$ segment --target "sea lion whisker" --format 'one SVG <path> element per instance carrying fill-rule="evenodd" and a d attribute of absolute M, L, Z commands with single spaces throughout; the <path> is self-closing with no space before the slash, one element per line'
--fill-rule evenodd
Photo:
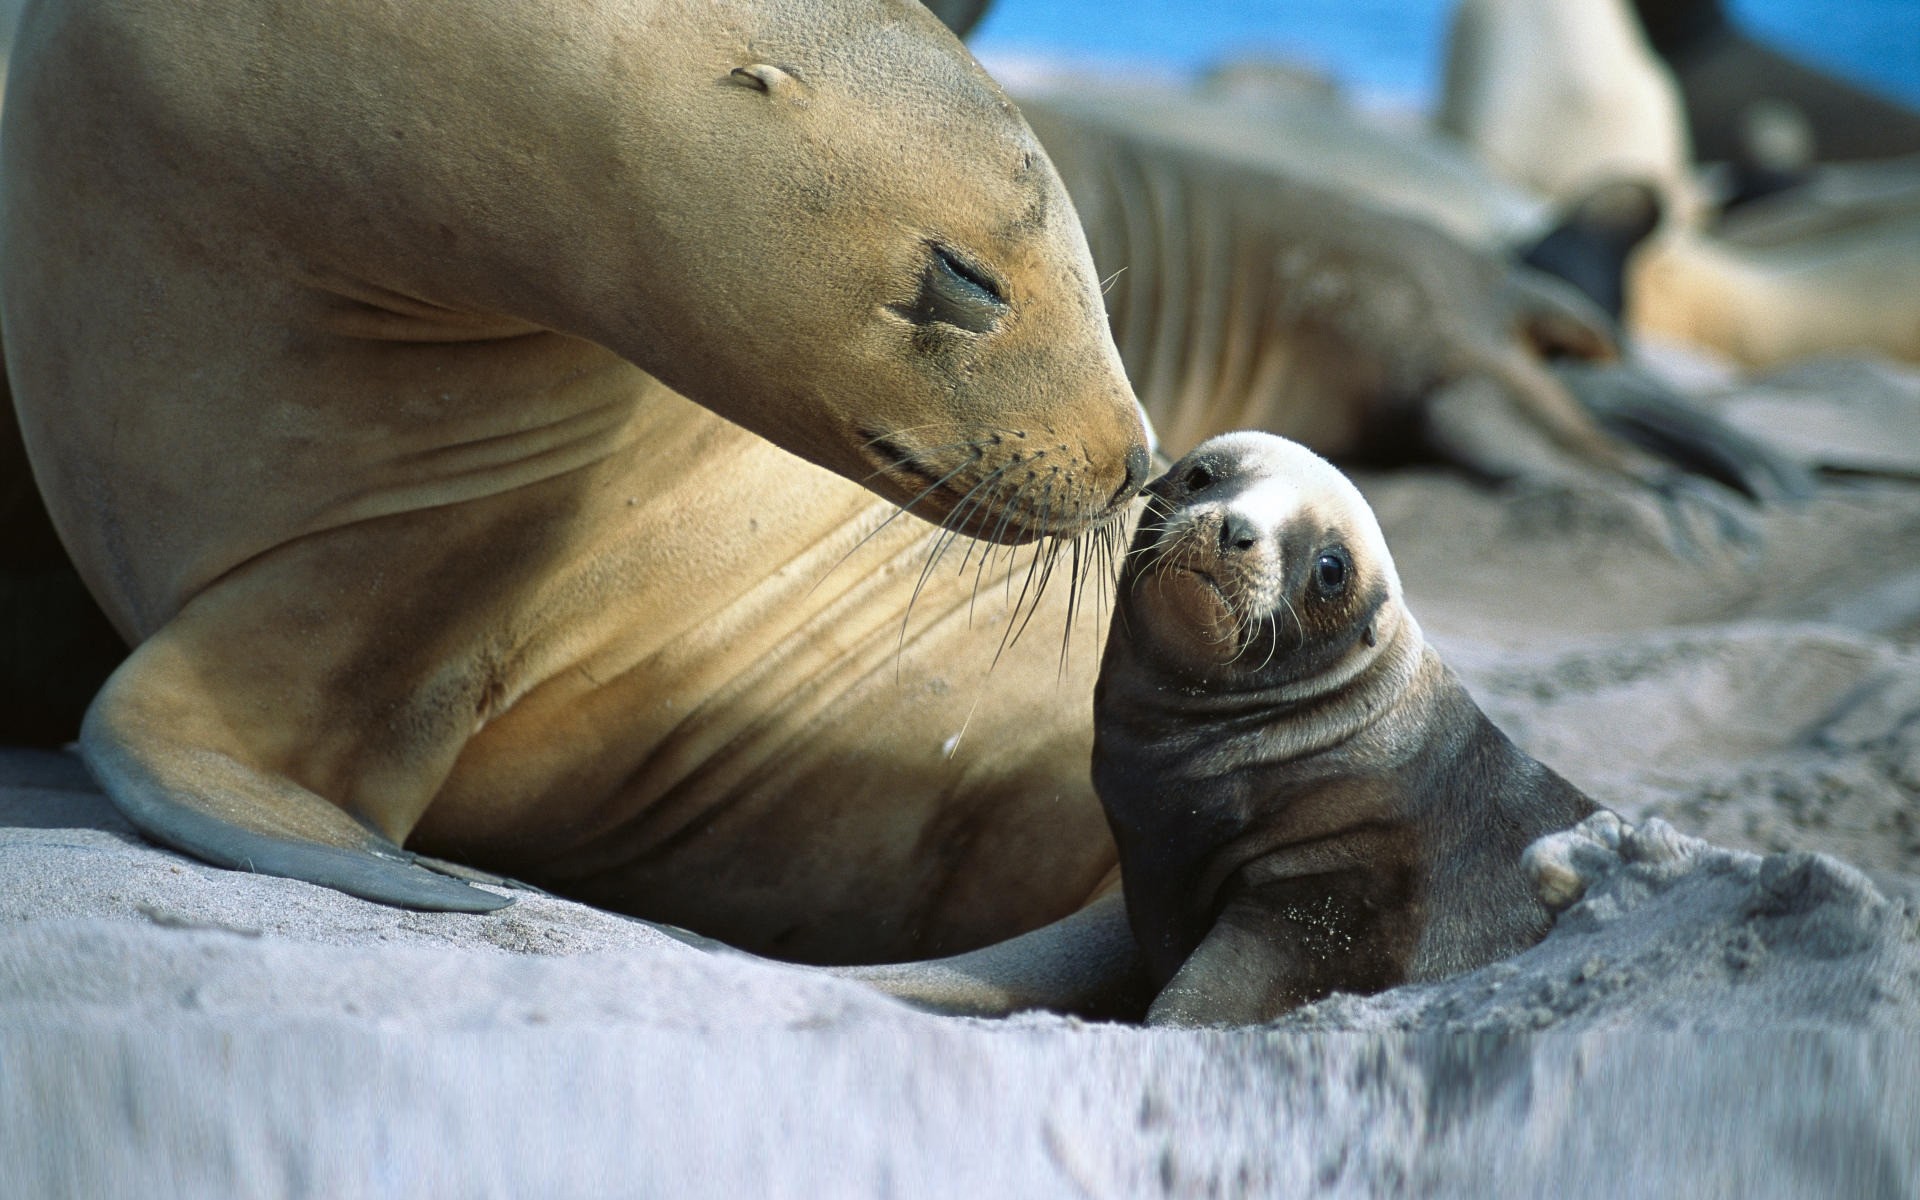
<path fill-rule="evenodd" d="M 1235 651 L 1228 660 L 1228 665 L 1234 665 L 1250 651 L 1253 641 L 1253 630 L 1258 617 L 1251 613 L 1244 613 L 1237 608 L 1230 610 L 1233 617 L 1233 624 L 1229 637 Z"/>
<path fill-rule="evenodd" d="M 990 676 L 1011 644 L 1013 634 L 1018 622 L 1021 605 L 1025 603 L 1029 590 L 1033 583 L 1037 566 L 1043 550 L 1041 543 L 1037 542 L 1033 544 L 1027 569 L 1024 575 L 1018 597 L 1013 599 L 1007 613 L 1007 625 L 989 665 L 988 674 Z M 1009 594 L 1013 575 L 1019 573 L 1016 564 L 1010 561 L 1007 579 Z"/>
<path fill-rule="evenodd" d="M 998 546 L 998 537 L 1005 529 L 1011 517 L 1011 506 L 1018 493 L 1017 487 L 1012 497 L 1003 495 L 1004 484 L 996 484 L 988 499 L 989 506 L 998 505 L 1001 515 L 989 538 L 974 538 L 968 547 L 956 572 L 957 577 L 965 574 L 969 563 L 974 563 L 974 579 L 968 595 L 967 613 L 968 625 L 971 628 L 984 576 Z M 976 548 L 979 552 L 977 562 L 973 561 Z"/>
<path fill-rule="evenodd" d="M 1108 579 L 1103 567 L 1110 564 L 1108 534 L 1111 518 L 1105 518 L 1087 533 L 1085 588 L 1092 593 L 1095 615 L 1095 629 L 1105 629 L 1107 622 L 1106 590 Z"/>
<path fill-rule="evenodd" d="M 958 423 L 951 421 L 941 421 L 901 427 L 890 431 L 876 433 L 858 445 L 861 450 L 869 449 L 880 443 L 893 440 L 904 435 L 916 433 L 926 430 L 953 426 Z"/>
<path fill-rule="evenodd" d="M 956 473 L 967 469 L 979 461 L 983 449 L 991 443 L 981 440 L 976 440 L 916 448 L 913 452 L 915 467 L 920 466 L 917 460 L 921 456 L 938 455 L 957 450 L 971 451 L 973 456 L 955 469 Z M 895 475 L 899 468 L 900 463 L 888 463 L 853 481 L 864 487 L 869 485 L 878 478 Z"/>
<path fill-rule="evenodd" d="M 1080 606 L 1084 600 L 1083 561 L 1083 544 L 1084 534 L 1074 536 L 1068 546 L 1071 569 L 1068 584 L 1068 601 L 1063 630 L 1058 669 L 1060 677 L 1064 678 L 1068 666 L 1071 637 Z"/>
<path fill-rule="evenodd" d="M 1011 518 L 1013 509 L 1027 489 L 1033 485 L 1030 480 L 1019 485 L 1003 505 L 1001 521 L 995 528 L 993 537 L 981 554 L 976 570 L 972 592 L 969 598 L 968 620 L 971 627 L 978 596 L 987 570 L 1001 548 L 1000 537 Z M 1015 547 L 1005 547 L 1010 568 Z M 1009 596 L 1011 587 L 1011 569 L 1008 578 Z"/>
<path fill-rule="evenodd" d="M 1136 589 L 1141 581 L 1155 573 L 1171 558 L 1178 548 L 1175 540 L 1158 536 L 1152 545 L 1145 547 L 1144 560 L 1139 565 L 1134 574 L 1133 584 Z M 1163 526 L 1154 531 L 1159 535 L 1164 535 L 1165 530 Z"/>
<path fill-rule="evenodd" d="M 1255 672 L 1263 672 L 1273 661 L 1278 651 L 1278 626 L 1277 613 L 1270 609 L 1267 614 L 1265 620 L 1269 630 L 1268 639 L 1269 647 L 1267 655 Z"/>
<path fill-rule="evenodd" d="M 1101 522 L 1096 531 L 1095 548 L 1100 561 L 1093 569 L 1096 588 L 1096 628 L 1105 628 L 1109 623 L 1109 603 L 1114 599 L 1112 591 L 1115 584 L 1114 533 L 1114 519 L 1110 516 Z"/>
<path fill-rule="evenodd" d="M 967 464 L 957 468 L 947 476 L 927 487 L 905 504 L 895 506 L 895 511 L 887 516 L 881 523 L 862 537 L 844 554 L 823 572 L 808 591 L 808 597 L 835 571 L 894 522 L 967 468 Z"/>
<path fill-rule="evenodd" d="M 1305 647 L 1306 632 L 1303 620 L 1288 598 L 1282 594 L 1281 599 L 1283 605 L 1293 621 L 1296 632 L 1296 640 L 1294 649 L 1297 651 Z"/>
<path fill-rule="evenodd" d="M 1106 579 L 1101 569 L 1102 560 L 1109 558 L 1107 536 L 1112 520 L 1111 514 L 1083 533 L 1076 541 L 1075 562 L 1077 598 L 1070 606 L 1070 613 L 1077 617 L 1088 593 L 1092 593 L 1095 610 L 1096 628 L 1105 628 L 1106 614 L 1104 590 Z"/>
<path fill-rule="evenodd" d="M 989 666 L 989 675 L 1006 650 L 1017 640 L 1026 625 L 1020 618 L 1020 611 L 1031 593 L 1032 601 L 1025 618 L 1029 620 L 1039 604 L 1039 590 L 1045 588 L 1041 570 L 1043 558 L 1048 558 L 1046 540 L 1036 542 L 1020 592 L 1009 610 L 1007 628 Z M 1044 525 L 1052 513 L 1052 482 L 1044 484 L 1038 508 Z"/>
<path fill-rule="evenodd" d="M 1033 596 L 1018 630 L 1013 633 L 1012 642 L 1016 643 L 1037 612 L 1057 561 L 1060 549 L 1060 544 L 1057 539 L 1049 539 L 1044 556 L 1041 559 L 1040 570 Z"/>
<path fill-rule="evenodd" d="M 957 511 L 954 515 L 958 524 L 964 525 L 976 512 L 983 511 L 992 512 L 998 504 L 1000 518 L 995 527 L 995 536 L 1004 529 L 1011 516 L 1011 509 L 1005 504 L 999 502 L 1001 480 L 1012 468 L 1012 464 L 1007 464 L 993 472 L 982 481 L 982 485 L 992 485 L 979 499 L 972 510 L 963 519 Z M 976 535 L 970 538 L 970 542 L 956 571 L 956 577 L 965 573 L 976 549 L 980 550 L 982 561 L 987 555 L 987 548 L 993 543 Z"/>
<path fill-rule="evenodd" d="M 896 655 L 896 669 L 899 665 L 898 656 L 902 653 L 912 612 L 928 581 L 932 576 L 940 560 L 955 541 L 964 535 L 962 527 L 970 516 L 985 500 L 980 494 L 1002 475 L 1012 469 L 1012 464 L 1007 464 L 978 481 L 963 497 L 942 523 L 902 616 L 902 623 Z"/>

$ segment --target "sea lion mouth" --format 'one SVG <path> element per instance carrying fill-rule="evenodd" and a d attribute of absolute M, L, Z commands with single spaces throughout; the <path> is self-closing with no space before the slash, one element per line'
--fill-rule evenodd
<path fill-rule="evenodd" d="M 876 468 L 873 479 L 892 485 L 883 489 L 906 511 L 958 534 L 1000 544 L 1022 545 L 1044 538 L 1073 538 L 1111 523 L 1123 512 L 1144 483 L 1149 468 L 1145 450 L 1136 447 L 1127 454 L 1125 476 L 1117 490 L 1105 491 L 1096 484 L 1098 472 L 1089 454 L 1045 433 L 1009 429 L 992 431 L 964 441 L 928 447 L 913 446 L 903 435 L 863 432 L 865 454 Z"/>
<path fill-rule="evenodd" d="M 1273 600 L 1277 581 L 1269 578 L 1264 557 L 1230 557 L 1218 551 L 1219 530 L 1189 514 L 1151 511 L 1129 556 L 1127 588 L 1158 587 L 1176 594 L 1191 623 L 1217 634 L 1231 632 L 1236 652 L 1272 622 L 1280 605 Z"/>
<path fill-rule="evenodd" d="M 1166 568 L 1198 580 L 1204 590 L 1202 594 L 1210 598 L 1218 606 L 1217 623 L 1233 626 L 1237 629 L 1245 623 L 1244 599 L 1238 588 L 1225 584 L 1213 572 L 1190 565 L 1175 563 Z"/>

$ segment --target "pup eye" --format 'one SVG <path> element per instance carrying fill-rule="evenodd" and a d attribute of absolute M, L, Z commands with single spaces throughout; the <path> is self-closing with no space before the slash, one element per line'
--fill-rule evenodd
<path fill-rule="evenodd" d="M 990 333 L 1008 307 L 1000 289 L 991 278 L 971 267 L 941 247 L 933 246 L 929 263 L 922 277 L 919 292 L 912 304 L 891 306 L 895 312 L 916 324 L 939 322 L 972 333 Z"/>
<path fill-rule="evenodd" d="M 1336 594 L 1344 588 L 1348 578 L 1349 567 L 1344 551 L 1337 549 L 1331 549 L 1322 552 L 1317 558 L 1314 569 L 1314 582 L 1322 594 L 1329 595 Z"/>
<path fill-rule="evenodd" d="M 1199 492 L 1210 486 L 1214 481 L 1214 476 L 1204 464 L 1196 464 L 1187 471 L 1182 480 L 1183 485 L 1188 492 Z"/>

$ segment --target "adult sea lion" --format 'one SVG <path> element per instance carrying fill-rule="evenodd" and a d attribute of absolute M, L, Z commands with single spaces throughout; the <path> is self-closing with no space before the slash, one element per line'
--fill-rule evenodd
<path fill-rule="evenodd" d="M 1691 154 L 1677 86 L 1647 44 L 1625 0 L 1460 0 L 1446 38 L 1445 84 L 1435 120 L 1436 129 L 1473 147 L 1496 172 L 1564 206 L 1617 179 L 1643 181 L 1657 187 L 1664 208 L 1677 219 L 1688 221 L 1702 200 L 1689 172 Z"/>
<path fill-rule="evenodd" d="M 1737 215 L 1721 218 L 1694 179 L 1694 159 L 1723 153 L 1689 141 L 1686 109 L 1679 104 L 1669 64 L 1653 53 L 1624 0 L 1585 0 L 1576 6 L 1525 0 L 1462 0 L 1442 88 L 1441 123 L 1506 178 L 1560 196 L 1610 176 L 1651 185 L 1659 192 L 1666 220 L 1627 262 L 1624 315 L 1632 330 L 1710 347 L 1750 366 L 1763 366 L 1811 354 L 1867 351 L 1920 360 L 1920 305 L 1909 282 L 1920 269 L 1920 192 L 1900 162 L 1819 168 L 1792 188 L 1749 177 Z M 1827 186 L 1833 172 L 1877 176 L 1865 185 Z M 1730 55 L 1763 54 L 1764 48 L 1737 38 L 1725 44 Z M 1761 146 L 1751 169 L 1767 175 L 1778 152 Z M 1717 5 L 1686 4 L 1681 9 L 1720 20 Z M 1756 101 L 1767 94 L 1767 80 L 1752 79 Z M 1753 236 L 1756 224 L 1771 227 L 1768 236 Z"/>
<path fill-rule="evenodd" d="M 1234 433 L 1207 441 L 1155 483 L 1125 566 L 1096 698 L 1094 777 L 1120 851 L 1128 915 L 1158 995 L 1149 1019 L 1170 1024 L 1254 1023 L 1334 990 L 1367 991 L 1456 973 L 1518 951 L 1543 937 L 1551 922 L 1520 865 L 1527 845 L 1596 811 L 1593 801 L 1517 748 L 1486 718 L 1420 635 L 1374 516 L 1355 487 L 1304 447 L 1263 433 Z"/>
<path fill-rule="evenodd" d="M 1070 201 L 1008 100 L 918 6 L 867 0 L 780 5 L 347 3 L 318 12 L 202 2 L 46 5 L 25 23 L 6 120 L 1 301 L 24 441 L 61 537 L 119 633 L 139 645 L 90 708 L 82 749 L 118 804 L 151 836 L 204 857 L 421 907 L 488 907 L 501 901 L 419 867 L 398 845 L 474 863 L 781 957 L 832 962 L 917 957 L 985 944 L 1077 911 L 1116 883 L 1114 850 L 1086 775 L 1094 653 L 999 653 L 1020 628 L 1065 626 L 1093 561 L 1147 467 L 1144 439 Z M 1073 569 L 947 539 L 943 570 L 897 506 L 990 542 L 1069 546 Z M 1572 413 L 1570 438 L 1608 469 L 1621 453 Z"/>
<path fill-rule="evenodd" d="M 1699 471 L 1751 496 L 1776 496 L 1789 467 L 1677 396 L 1648 394 L 1629 412 L 1609 403 L 1564 366 L 1614 362 L 1619 346 L 1609 317 L 1564 281 L 1459 239 L 1431 222 L 1371 204 L 1254 155 L 1216 153 L 1214 141 L 1186 144 L 1165 109 L 1050 96 L 1023 107 L 1073 195 L 1106 289 L 1116 342 L 1163 445 L 1176 455 L 1227 427 L 1256 428 L 1291 437 L 1334 457 L 1389 462 L 1436 456 L 1489 478 L 1581 475 L 1630 479 L 1665 490 L 1680 470 Z"/>
<path fill-rule="evenodd" d="M 1117 516 L 1148 473 L 1145 437 L 1069 198 L 1011 102 L 922 7 L 885 0 L 752 4 L 349 3 L 318 7 L 85 1 L 32 9 L 16 47 L 4 139 L 4 330 L 20 425 L 55 528 L 117 630 L 137 647 L 90 707 L 81 748 L 117 803 L 150 836 L 218 863 L 288 874 L 397 904 L 482 909 L 503 901 L 408 862 L 403 841 L 793 958 L 882 958 L 988 942 L 1075 909 L 1111 871 L 1111 852 L 1085 778 L 1086 716 L 1057 717 L 1055 655 L 1026 655 L 985 682 L 998 632 L 967 631 L 968 602 L 1003 627 L 1020 593 L 1006 561 L 916 590 L 926 539 L 895 508 L 1006 544 L 1081 534 Z M 1059 629 L 1068 593 L 1052 588 L 1041 621 Z M 954 743 L 978 705 L 971 736 L 992 754 L 959 754 Z"/>

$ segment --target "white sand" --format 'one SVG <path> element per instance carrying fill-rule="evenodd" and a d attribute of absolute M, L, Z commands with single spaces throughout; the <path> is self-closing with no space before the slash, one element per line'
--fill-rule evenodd
<path fill-rule="evenodd" d="M 1591 888 L 1539 948 L 1456 981 L 1316 1005 L 1275 1029 L 1220 1033 L 1141 1031 L 1036 1015 L 1000 1023 L 939 1019 L 802 970 L 695 950 L 636 922 L 537 895 L 490 916 L 403 914 L 291 881 L 219 871 L 143 844 L 63 756 L 0 752 L 0 1194 L 26 1196 L 1162 1196 L 1272 1194 L 1914 1196 L 1920 1184 L 1920 685 L 1920 436 L 1920 374 L 1855 363 L 1730 388 L 1727 411 L 1837 465 L 1895 473 L 1831 479 L 1812 502 L 1754 517 L 1749 544 L 1698 537 L 1681 556 L 1658 510 L 1636 497 L 1538 488 L 1494 496 L 1438 472 L 1365 479 L 1400 560 L 1416 614 L 1486 707 L 1520 742 L 1635 822 L 1656 815 L 1725 849 L 1646 826 L 1613 850 L 1568 840 L 1560 850 Z"/>

